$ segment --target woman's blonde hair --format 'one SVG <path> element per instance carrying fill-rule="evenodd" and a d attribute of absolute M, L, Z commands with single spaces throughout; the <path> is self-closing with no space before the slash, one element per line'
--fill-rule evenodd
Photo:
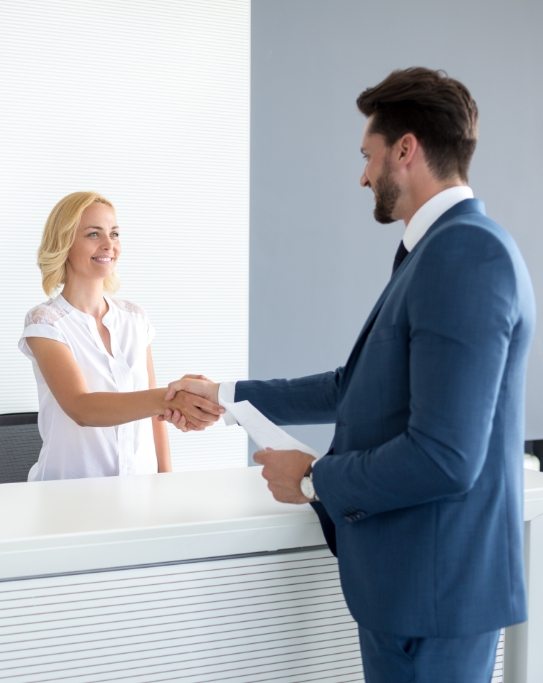
<path fill-rule="evenodd" d="M 42 276 L 42 288 L 49 297 L 60 285 L 65 283 L 66 275 L 66 263 L 69 252 L 74 242 L 77 228 L 80 223 L 83 212 L 95 202 L 102 203 L 114 209 L 113 204 L 108 200 L 96 192 L 74 192 L 61 199 L 52 210 L 45 225 L 40 246 L 38 252 L 38 263 Z M 119 287 L 118 276 L 113 272 L 104 280 L 104 287 L 106 291 L 113 292 Z"/>

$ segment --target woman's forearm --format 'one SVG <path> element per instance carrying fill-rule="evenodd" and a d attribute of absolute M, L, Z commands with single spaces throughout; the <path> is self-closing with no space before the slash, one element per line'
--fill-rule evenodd
<path fill-rule="evenodd" d="M 172 467 L 168 436 L 167 429 L 167 423 L 163 421 L 159 421 L 155 416 L 152 420 L 153 433 L 158 472 L 172 472 Z"/>
<path fill-rule="evenodd" d="M 187 421 L 201 429 L 211 425 L 219 418 L 222 412 L 220 406 L 204 398 L 181 390 L 170 400 L 165 400 L 166 387 L 131 392 L 91 392 L 77 394 L 64 409 L 72 419 L 82 426 L 106 427 L 125 423 L 149 417 L 157 417 L 164 414 L 167 409 L 171 411 L 178 411 L 186 417 Z"/>
<path fill-rule="evenodd" d="M 74 397 L 72 404 L 67 412 L 74 421 L 81 426 L 105 427 L 118 425 L 137 420 L 162 414 L 167 407 L 171 407 L 170 402 L 165 401 L 166 387 L 153 389 L 130 392 L 96 392 L 84 393 Z"/>

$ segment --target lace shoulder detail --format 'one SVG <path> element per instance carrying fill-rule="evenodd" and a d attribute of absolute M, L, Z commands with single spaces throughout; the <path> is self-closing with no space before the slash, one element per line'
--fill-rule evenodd
<path fill-rule="evenodd" d="M 55 325 L 55 324 L 68 313 L 55 304 L 54 300 L 50 300 L 50 301 L 40 304 L 29 311 L 25 318 L 25 326 L 37 324 Z"/>
<path fill-rule="evenodd" d="M 146 317 L 146 314 L 143 308 L 142 308 L 136 304 L 124 299 L 112 298 L 111 301 L 120 309 L 126 312 L 144 317 Z"/>

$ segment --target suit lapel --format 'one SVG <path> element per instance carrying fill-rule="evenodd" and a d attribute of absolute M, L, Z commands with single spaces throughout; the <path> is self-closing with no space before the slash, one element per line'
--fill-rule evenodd
<path fill-rule="evenodd" d="M 407 255 L 394 273 L 384 289 L 365 322 L 346 363 L 341 386 L 345 387 L 352 373 L 352 369 L 385 301 L 398 284 L 399 274 L 405 270 L 416 253 L 420 251 L 430 235 L 440 228 L 444 228 L 455 222 L 459 216 L 473 212 L 485 214 L 484 205 L 479 199 L 467 199 L 460 202 L 448 210 L 433 223 L 411 252 Z"/>
<path fill-rule="evenodd" d="M 355 343 L 347 361 L 343 375 L 342 382 L 343 388 L 349 380 L 354 363 L 358 357 L 365 342 L 374 324 L 379 312 L 387 298 L 392 287 L 396 275 L 404 265 L 406 261 L 410 258 L 409 254 L 404 260 L 396 272 L 386 286 L 369 315 Z"/>

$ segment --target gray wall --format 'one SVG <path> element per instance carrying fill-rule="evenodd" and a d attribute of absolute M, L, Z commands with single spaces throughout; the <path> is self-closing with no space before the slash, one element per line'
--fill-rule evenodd
<path fill-rule="evenodd" d="M 389 275 L 393 255 L 403 231 L 403 223 L 384 227 L 373 220 L 373 193 L 358 186 L 363 163 L 359 151 L 364 120 L 354 105 L 357 94 L 366 87 L 377 83 L 393 69 L 416 65 L 442 68 L 468 85 L 480 107 L 480 140 L 469 178 L 477 196 L 485 200 L 488 212 L 514 234 L 528 262 L 539 301 L 543 301 L 543 239 L 539 205 L 543 187 L 543 96 L 541 88 L 543 5 L 539 0 L 459 0 L 454 3 L 439 3 L 434 0 L 382 0 L 378 3 L 361 0 L 252 0 L 250 374 L 252 378 L 293 377 L 342 366 L 365 319 Z M 543 405 L 540 392 L 543 379 L 543 332 L 540 324 L 530 370 L 528 438 L 543 438 Z M 293 427 L 294 434 L 322 451 L 329 445 L 331 427 Z"/>

